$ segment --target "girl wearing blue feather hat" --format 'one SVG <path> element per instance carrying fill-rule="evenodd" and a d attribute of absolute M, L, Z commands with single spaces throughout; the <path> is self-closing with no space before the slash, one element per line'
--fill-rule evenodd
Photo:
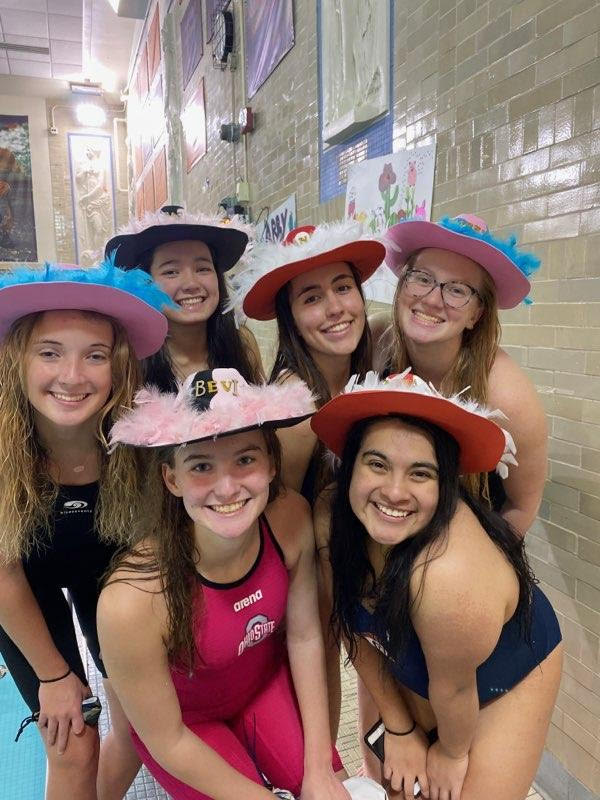
<path fill-rule="evenodd" d="M 21 724 L 37 721 L 48 759 L 47 799 L 116 800 L 124 795 L 140 764 L 129 739 L 128 725 L 109 684 L 105 681 L 113 728 L 100 749 L 96 726 L 99 710 L 92 699 L 78 648 L 71 609 L 62 590 L 67 590 L 92 657 L 104 677 L 95 620 L 99 582 L 119 544 L 127 543 L 139 514 L 144 474 L 139 455 L 128 449 L 106 456 L 106 436 L 122 406 L 129 406 L 139 385 L 138 359 L 149 356 L 161 347 L 167 332 L 167 321 L 160 309 L 171 302 L 142 270 L 124 272 L 108 261 L 93 269 L 47 265 L 41 271 L 20 267 L 0 277 L 0 597 L 0 652 L 32 715 Z"/>
<path fill-rule="evenodd" d="M 399 278 L 393 306 L 393 321 L 380 340 L 385 347 L 386 364 L 378 363 L 379 368 L 399 373 L 410 366 L 417 375 L 450 394 L 469 386 L 467 396 L 501 409 L 508 418 L 507 427 L 514 438 L 519 454 L 519 464 L 503 482 L 489 477 L 489 495 L 492 504 L 523 536 L 535 519 L 545 483 L 547 430 L 544 412 L 534 387 L 521 369 L 499 345 L 501 333 L 498 310 L 516 307 L 522 301 L 528 302 L 529 277 L 539 265 L 539 258 L 518 248 L 514 236 L 504 241 L 492 235 L 482 219 L 465 213 L 453 219 L 445 218 L 439 222 L 409 221 L 392 226 L 385 234 L 386 262 Z M 488 478 L 483 475 L 480 484 L 469 487 L 477 494 L 488 494 Z"/>

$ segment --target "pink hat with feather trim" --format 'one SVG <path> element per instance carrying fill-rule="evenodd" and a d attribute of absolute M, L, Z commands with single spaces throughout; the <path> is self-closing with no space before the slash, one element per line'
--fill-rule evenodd
<path fill-rule="evenodd" d="M 316 411 L 312 393 L 302 381 L 279 384 L 249 385 L 236 369 L 217 368 L 192 374 L 183 383 L 178 393 L 162 393 L 156 387 L 148 386 L 138 392 L 134 399 L 134 408 L 125 412 L 113 426 L 110 435 L 110 450 L 121 444 L 151 448 L 183 445 L 193 442 L 237 434 L 259 428 L 276 428 L 292 426 L 311 416 Z"/>

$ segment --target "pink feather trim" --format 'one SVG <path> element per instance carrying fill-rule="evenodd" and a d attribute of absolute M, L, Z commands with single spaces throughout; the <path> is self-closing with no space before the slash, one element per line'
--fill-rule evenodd
<path fill-rule="evenodd" d="M 240 385 L 237 396 L 219 392 L 219 401 L 206 411 L 198 412 L 189 401 L 189 389 L 186 382 L 178 394 L 161 393 L 156 387 L 148 386 L 138 391 L 134 399 L 135 407 L 124 412 L 120 419 L 115 422 L 110 433 L 110 452 L 119 444 L 149 447 L 185 443 L 199 439 L 215 437 L 227 433 L 264 424 L 281 422 L 313 413 L 315 409 L 312 393 L 302 381 L 282 385 Z"/>

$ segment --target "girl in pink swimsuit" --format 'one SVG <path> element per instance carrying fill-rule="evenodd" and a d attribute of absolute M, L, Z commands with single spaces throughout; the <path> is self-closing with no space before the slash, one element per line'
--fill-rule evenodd
<path fill-rule="evenodd" d="M 280 786 L 307 800 L 346 800 L 350 797 L 340 782 L 344 768 L 330 742 L 323 647 L 317 611 L 313 531 L 309 505 L 295 492 L 278 493 L 280 454 L 274 428 L 296 424 L 315 410 L 309 390 L 302 382 L 289 386 L 249 386 L 234 369 L 216 369 L 191 375 L 176 396 L 151 389 L 138 393 L 136 407 L 113 426 L 112 443 L 157 448 L 154 470 L 150 470 L 148 515 L 135 548 L 121 559 L 100 596 L 98 624 L 104 662 L 132 726 L 135 748 L 152 773 L 174 799 L 255 800 L 272 797 L 269 786 Z"/>

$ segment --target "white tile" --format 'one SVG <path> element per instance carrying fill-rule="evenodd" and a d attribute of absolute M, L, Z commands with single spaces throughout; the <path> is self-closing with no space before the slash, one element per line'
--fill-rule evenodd
<path fill-rule="evenodd" d="M 44 63 L 32 61 L 14 60 L 11 57 L 10 62 L 10 70 L 12 75 L 16 75 L 34 77 L 42 77 L 51 78 L 51 72 L 50 63 Z"/>
<path fill-rule="evenodd" d="M 0 12 L 0 19 L 4 34 L 11 34 L 41 38 L 48 38 L 48 31 L 47 16 L 44 14 L 25 11 L 8 9 L 6 10 L 2 9 Z"/>
<path fill-rule="evenodd" d="M 68 64 L 55 63 L 54 60 L 51 64 L 52 72 L 52 77 L 65 80 L 83 80 L 83 75 L 80 66 Z"/>
<path fill-rule="evenodd" d="M 48 22 L 51 39 L 71 41 L 72 42 L 82 42 L 82 31 L 83 25 L 82 18 L 68 15 L 48 14 Z"/>
<path fill-rule="evenodd" d="M 6 35 L 5 40 L 10 43 L 28 45 L 39 47 L 48 47 L 49 41 L 45 39 L 33 37 L 12 35 Z M 38 61 L 48 63 L 50 62 L 50 55 L 26 52 L 8 50 L 6 52 L 8 57 L 15 60 Z"/>
<path fill-rule="evenodd" d="M 40 12 L 45 14 L 47 13 L 46 0 L 0 0 L 0 13 L 5 9 L 12 9 L 16 10 Z"/>
<path fill-rule="evenodd" d="M 48 0 L 47 5 L 48 13 L 68 15 L 79 17 L 83 17 L 83 0 Z M 0 3 L 4 3 L 4 0 L 0 0 Z"/>
<path fill-rule="evenodd" d="M 52 39 L 50 45 L 52 61 L 64 64 L 71 64 L 81 66 L 82 62 L 82 47 L 77 43 Z"/>

